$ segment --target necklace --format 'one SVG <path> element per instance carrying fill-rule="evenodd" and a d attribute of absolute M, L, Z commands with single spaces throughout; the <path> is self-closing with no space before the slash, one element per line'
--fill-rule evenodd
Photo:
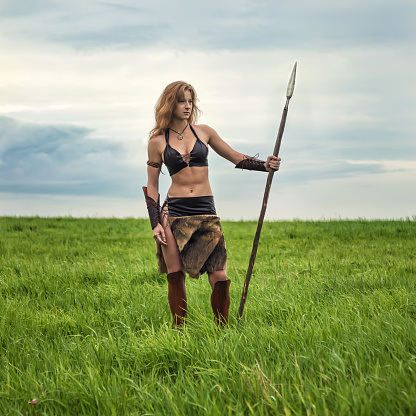
<path fill-rule="evenodd" d="M 189 124 L 188 122 L 187 124 L 184 129 L 183 129 L 181 133 L 180 133 L 175 130 L 171 128 L 168 128 L 178 134 L 177 138 L 178 140 L 182 140 L 183 139 L 183 135 L 182 135 L 184 131 L 185 131 Z"/>

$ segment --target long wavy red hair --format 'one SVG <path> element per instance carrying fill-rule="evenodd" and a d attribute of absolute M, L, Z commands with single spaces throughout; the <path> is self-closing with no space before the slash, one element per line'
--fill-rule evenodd
<path fill-rule="evenodd" d="M 176 81 L 168 85 L 164 90 L 158 100 L 155 107 L 155 125 L 149 134 L 149 140 L 156 136 L 164 133 L 168 129 L 176 103 L 183 99 L 186 90 L 191 93 L 193 104 L 191 113 L 188 122 L 191 124 L 196 123 L 199 115 L 200 111 L 196 103 L 197 101 L 197 95 L 195 89 L 188 83 L 181 81 Z"/>

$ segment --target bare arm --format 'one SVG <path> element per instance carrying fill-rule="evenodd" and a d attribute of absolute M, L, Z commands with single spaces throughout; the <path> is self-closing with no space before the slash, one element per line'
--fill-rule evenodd
<path fill-rule="evenodd" d="M 159 178 L 161 169 L 148 165 L 147 168 L 147 173 L 148 177 L 147 184 L 147 190 L 148 196 L 157 201 L 159 192 Z M 148 161 L 155 163 L 162 164 L 162 158 L 159 149 L 158 142 L 156 138 L 149 140 L 148 149 Z"/>
<path fill-rule="evenodd" d="M 162 159 L 161 154 L 159 150 L 158 140 L 155 138 L 150 140 L 148 147 L 148 160 L 153 166 L 148 163 L 147 170 L 148 177 L 147 186 L 147 195 L 155 201 L 158 201 L 159 197 L 159 178 L 161 169 Z M 166 236 L 162 224 L 158 223 L 153 230 L 153 236 L 157 242 L 163 245 L 167 245 Z M 155 167 L 154 164 L 158 165 L 159 163 L 160 167 Z"/>
<path fill-rule="evenodd" d="M 208 142 L 215 152 L 224 158 L 228 160 L 236 165 L 241 161 L 247 157 L 243 154 L 238 152 L 233 149 L 222 139 L 215 130 L 208 126 L 202 126 L 208 135 L 209 139 Z M 275 170 L 279 170 L 280 164 L 281 159 L 274 156 L 268 156 L 267 160 L 264 164 L 267 172 L 271 168 Z"/>
<path fill-rule="evenodd" d="M 215 130 L 208 126 L 203 126 L 203 128 L 208 135 L 208 143 L 217 154 L 235 164 L 239 162 L 244 158 L 244 154 L 238 152 L 231 148 L 218 134 Z"/>

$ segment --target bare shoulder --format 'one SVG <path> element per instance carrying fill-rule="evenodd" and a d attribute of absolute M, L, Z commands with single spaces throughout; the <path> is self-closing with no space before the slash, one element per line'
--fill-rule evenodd
<path fill-rule="evenodd" d="M 194 125 L 192 126 L 196 129 L 195 130 L 201 131 L 208 134 L 212 132 L 215 132 L 215 130 L 211 127 L 207 125 L 201 124 L 197 124 L 199 125 Z"/>
<path fill-rule="evenodd" d="M 151 138 L 148 143 L 148 148 L 149 160 L 157 159 L 161 159 L 161 155 L 165 146 L 165 140 L 164 135 L 159 135 Z"/>
<path fill-rule="evenodd" d="M 207 125 L 202 124 L 198 124 L 193 126 L 195 130 L 198 135 L 198 137 L 206 143 L 210 143 L 210 140 L 216 137 L 219 137 L 216 131 L 211 127 Z"/>
<path fill-rule="evenodd" d="M 243 155 L 233 149 L 228 145 L 226 141 L 222 139 L 219 135 L 212 127 L 205 125 L 196 125 L 195 130 L 200 138 L 202 140 L 214 150 L 218 154 L 224 158 L 236 164 L 241 160 Z"/>
<path fill-rule="evenodd" d="M 157 148 L 156 149 L 164 148 L 165 144 L 165 139 L 164 135 L 159 135 L 151 138 L 148 143 L 148 147 L 153 149 Z"/>

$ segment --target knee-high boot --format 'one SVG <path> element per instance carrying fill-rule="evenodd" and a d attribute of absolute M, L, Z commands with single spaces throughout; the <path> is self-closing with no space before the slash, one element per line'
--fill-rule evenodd
<path fill-rule="evenodd" d="M 182 326 L 184 325 L 187 313 L 187 301 L 185 285 L 185 274 L 181 271 L 171 273 L 167 274 L 168 286 L 168 297 L 170 308 L 173 318 L 173 327 Z"/>
<path fill-rule="evenodd" d="M 223 281 L 217 281 L 214 286 L 211 297 L 211 304 L 216 324 L 222 326 L 228 326 L 228 318 L 230 302 L 229 288 L 231 281 L 230 279 Z"/>

